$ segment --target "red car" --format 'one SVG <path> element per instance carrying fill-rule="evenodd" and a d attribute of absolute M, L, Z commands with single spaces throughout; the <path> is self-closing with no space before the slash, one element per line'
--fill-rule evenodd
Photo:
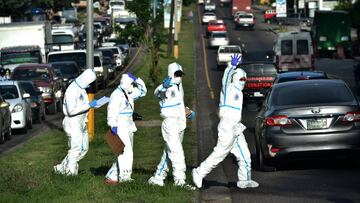
<path fill-rule="evenodd" d="M 225 22 L 222 20 L 210 20 L 207 27 L 207 36 L 210 36 L 211 33 L 215 31 L 221 31 L 226 32 L 227 28 Z"/>
<path fill-rule="evenodd" d="M 61 111 L 62 105 L 63 88 L 63 84 L 62 79 L 59 74 L 55 69 L 52 64 L 22 64 L 14 69 L 11 79 L 16 80 L 29 80 L 34 82 L 34 83 L 42 93 L 42 97 L 45 104 L 47 113 L 54 114 L 59 111 Z"/>

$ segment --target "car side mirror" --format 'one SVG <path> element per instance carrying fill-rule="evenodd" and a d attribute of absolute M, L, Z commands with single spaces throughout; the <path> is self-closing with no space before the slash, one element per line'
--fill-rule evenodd
<path fill-rule="evenodd" d="M 11 105 L 10 104 L 4 101 L 4 103 L 3 101 L 0 105 L 0 108 L 7 108 Z"/>
<path fill-rule="evenodd" d="M 27 99 L 30 98 L 30 94 L 28 93 L 24 93 L 23 95 L 23 99 Z"/>

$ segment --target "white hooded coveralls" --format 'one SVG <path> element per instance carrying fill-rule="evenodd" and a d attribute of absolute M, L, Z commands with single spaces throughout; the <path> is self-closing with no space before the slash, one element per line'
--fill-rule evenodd
<path fill-rule="evenodd" d="M 119 155 L 106 175 L 106 178 L 114 181 L 118 181 L 123 182 L 131 180 L 132 169 L 133 161 L 133 136 L 137 129 L 133 120 L 134 100 L 135 100 L 146 95 L 147 91 L 145 84 L 141 78 L 137 78 L 135 82 L 136 82 L 139 87 L 135 88 L 130 84 L 135 81 L 127 75 L 123 73 L 120 85 L 115 89 L 111 95 L 108 107 L 107 114 L 107 124 L 111 127 L 117 127 L 118 129 L 117 133 L 118 135 L 125 145 L 123 154 Z M 127 94 L 127 99 L 125 95 L 125 94 Z"/>
<path fill-rule="evenodd" d="M 243 100 L 242 90 L 245 84 L 245 81 L 240 81 L 240 78 L 245 77 L 246 79 L 246 74 L 242 69 L 233 67 L 230 64 L 224 73 L 222 81 L 223 87 L 220 94 L 220 98 L 219 111 L 220 121 L 218 125 L 218 139 L 217 144 L 214 148 L 212 153 L 202 162 L 198 168 L 194 169 L 195 174 L 203 178 L 222 161 L 223 161 L 228 154 L 230 152 L 235 155 L 239 166 L 238 173 L 238 186 L 243 184 L 247 185 L 248 182 L 253 182 L 251 179 L 251 156 L 243 131 L 247 128 L 241 123 L 241 119 Z"/>
<path fill-rule="evenodd" d="M 68 137 L 68 141 L 69 149 L 67 155 L 62 162 L 54 167 L 55 172 L 67 175 L 78 175 L 78 162 L 84 157 L 88 150 L 89 146 L 88 133 L 86 124 L 87 120 L 87 113 L 90 107 L 88 97 L 85 89 L 96 79 L 96 75 L 94 71 L 90 69 L 87 69 L 70 84 L 65 93 L 64 98 L 63 108 L 63 112 L 65 116 L 63 120 L 63 128 Z"/>
<path fill-rule="evenodd" d="M 163 138 L 165 142 L 165 148 L 162 155 L 161 160 L 153 177 L 158 181 L 162 182 L 166 177 L 169 170 L 168 161 L 170 160 L 173 168 L 173 172 L 175 184 L 184 184 L 186 177 L 185 173 L 186 171 L 186 166 L 184 153 L 182 143 L 185 127 L 186 129 L 186 121 L 184 99 L 184 93 L 182 83 L 175 83 L 174 76 L 175 71 L 183 71 L 181 66 L 177 63 L 173 63 L 168 66 L 168 76 L 172 78 L 170 87 L 166 89 L 166 99 L 161 100 L 159 101 L 161 112 L 161 116 L 163 120 L 161 128 Z M 165 89 L 162 84 L 156 88 L 154 94 L 157 96 L 158 92 Z"/>

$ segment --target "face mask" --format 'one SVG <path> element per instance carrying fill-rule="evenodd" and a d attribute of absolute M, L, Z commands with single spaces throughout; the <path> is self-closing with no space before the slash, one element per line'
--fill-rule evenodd
<path fill-rule="evenodd" d="M 180 84 L 182 82 L 182 78 L 180 77 L 176 77 L 171 80 L 176 84 Z"/>

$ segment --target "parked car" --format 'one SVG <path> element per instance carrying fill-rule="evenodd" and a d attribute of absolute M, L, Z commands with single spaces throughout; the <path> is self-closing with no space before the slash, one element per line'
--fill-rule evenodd
<path fill-rule="evenodd" d="M 104 57 L 106 57 L 111 59 L 111 63 L 116 67 L 116 61 L 117 57 L 116 56 L 111 49 L 97 49 L 98 52 L 99 50 L 102 54 L 104 59 Z"/>
<path fill-rule="evenodd" d="M 328 79 L 328 77 L 326 73 L 322 71 L 292 71 L 290 72 L 283 72 L 279 73 L 275 79 L 274 83 L 281 83 L 290 81 L 303 80 L 322 79 Z"/>
<path fill-rule="evenodd" d="M 63 87 L 63 83 L 62 79 L 57 77 L 55 72 L 55 68 L 50 64 L 24 64 L 26 65 L 21 65 L 16 68 L 15 69 L 12 75 L 12 79 L 17 80 L 29 80 L 33 81 L 38 88 L 42 92 L 42 97 L 46 105 L 46 109 L 47 113 L 51 114 L 55 114 L 56 112 L 60 112 L 62 108 Z"/>
<path fill-rule="evenodd" d="M 306 80 L 286 82 L 273 85 L 271 91 L 266 98 L 262 108 L 256 118 L 255 132 L 256 154 L 260 168 L 264 168 L 269 160 L 289 155 L 300 156 L 305 153 L 310 154 L 314 152 L 349 151 L 360 151 L 360 107 L 358 101 L 344 81 L 338 80 L 325 80 Z"/>
<path fill-rule="evenodd" d="M 215 13 L 213 12 L 204 12 L 202 18 L 202 22 L 203 24 L 207 24 L 210 20 L 216 20 L 217 18 Z"/>
<path fill-rule="evenodd" d="M 107 67 L 103 65 L 103 57 L 102 52 L 98 51 L 95 51 L 94 54 L 94 69 L 96 73 L 97 80 L 97 84 L 100 84 L 103 89 L 105 89 L 107 86 L 109 79 L 108 71 Z"/>
<path fill-rule="evenodd" d="M 218 49 L 217 54 L 217 68 L 220 70 L 227 66 L 227 64 L 231 61 L 231 57 L 235 54 L 242 56 L 242 49 L 237 45 L 228 45 L 224 46 L 220 46 Z"/>
<path fill-rule="evenodd" d="M 241 14 L 237 17 L 236 24 L 236 28 L 248 28 L 253 29 L 255 24 L 254 15 L 251 13 L 244 13 L 246 14 Z"/>
<path fill-rule="evenodd" d="M 206 3 L 204 7 L 204 10 L 207 11 L 215 11 L 216 7 L 215 2 L 209 2 L 211 3 Z"/>
<path fill-rule="evenodd" d="M 32 119 L 34 123 L 41 123 L 41 120 L 45 120 L 45 116 L 46 112 L 45 108 L 45 104 L 41 96 L 42 94 L 42 92 L 38 90 L 38 89 L 32 81 L 18 81 L 18 82 L 20 86 L 24 91 L 24 92 L 29 94 L 30 96 L 31 107 L 32 113 Z"/>
<path fill-rule="evenodd" d="M 10 140 L 12 136 L 11 127 L 11 119 L 10 104 L 4 100 L 0 93 L 0 144 L 4 143 L 6 139 L 7 140 Z"/>
<path fill-rule="evenodd" d="M 210 47 L 217 47 L 227 45 L 229 44 L 229 38 L 227 34 L 227 32 L 212 32 L 211 36 L 210 37 L 209 43 Z"/>
<path fill-rule="evenodd" d="M 283 71 L 306 70 L 314 70 L 315 58 L 313 49 L 312 40 L 309 32 L 286 32 L 282 33 L 279 33 L 276 37 L 274 46 L 273 51 L 274 49 L 274 61 L 277 65 L 278 71 Z"/>
<path fill-rule="evenodd" d="M 236 23 L 239 16 L 248 13 L 245 11 L 238 11 L 234 14 L 233 19 L 234 23 Z"/>
<path fill-rule="evenodd" d="M 244 100 L 261 100 L 265 97 L 266 93 L 270 90 L 277 74 L 276 65 L 270 62 L 244 62 L 237 66 L 242 69 L 246 72 L 247 76 L 247 80 L 244 87 L 243 92 L 244 96 Z"/>
<path fill-rule="evenodd" d="M 116 70 L 116 66 L 113 62 L 113 60 L 109 57 L 103 57 L 103 63 L 104 69 L 105 67 L 108 71 L 109 77 L 109 79 L 113 79 L 115 78 Z"/>
<path fill-rule="evenodd" d="M 87 69 L 86 64 L 86 50 L 74 50 L 70 51 L 62 51 L 50 52 L 47 57 L 47 62 L 52 64 L 56 62 L 71 61 L 76 62 L 76 63 L 79 67 L 81 71 L 83 71 Z"/>
<path fill-rule="evenodd" d="M 69 84 L 77 77 L 80 75 L 81 71 L 76 62 L 72 61 L 58 61 L 60 62 L 55 62 L 51 63 L 55 69 L 56 70 L 58 70 L 62 73 L 65 90 Z"/>
<path fill-rule="evenodd" d="M 206 31 L 207 36 L 210 36 L 211 33 L 215 31 L 219 31 L 226 32 L 227 30 L 227 28 L 225 22 L 222 20 L 212 20 L 210 21 L 209 22 L 207 28 L 207 33 Z"/>
<path fill-rule="evenodd" d="M 112 51 L 116 58 L 116 65 L 118 70 L 119 70 L 125 65 L 124 62 L 125 61 L 124 56 L 120 47 L 114 46 L 106 46 L 104 47 L 99 47 L 98 50 L 104 50 L 102 49 L 110 50 Z"/>
<path fill-rule="evenodd" d="M 3 99 L 10 104 L 11 116 L 12 119 L 11 124 L 11 129 L 21 129 L 26 134 L 27 130 L 32 128 L 32 116 L 30 96 L 29 94 L 24 92 L 24 91 L 20 86 L 17 81 L 13 81 L 9 80 L 10 81 L 0 81 L 0 93 Z"/>

